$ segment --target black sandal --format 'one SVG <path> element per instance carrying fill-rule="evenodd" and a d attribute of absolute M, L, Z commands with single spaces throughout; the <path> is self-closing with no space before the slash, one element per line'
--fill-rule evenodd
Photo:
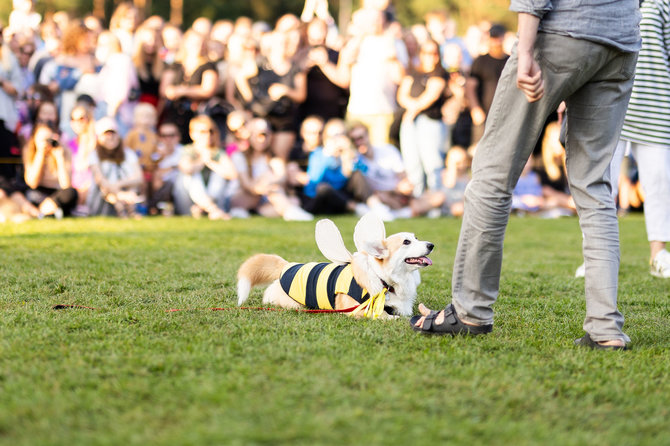
<path fill-rule="evenodd" d="M 628 347 L 626 345 L 622 346 L 614 345 L 603 345 L 596 342 L 591 339 L 589 333 L 584 333 L 586 334 L 582 337 L 574 340 L 574 344 L 577 346 L 585 347 L 597 350 L 628 350 Z"/>
<path fill-rule="evenodd" d="M 418 315 L 414 316 L 410 319 L 410 323 L 413 330 L 427 334 L 447 334 L 456 335 L 460 334 L 473 335 L 486 334 L 492 331 L 492 324 L 488 325 L 468 325 L 463 323 L 458 317 L 452 304 L 449 304 L 444 310 L 444 320 L 440 325 L 434 321 L 439 313 L 438 311 L 432 311 L 425 318 L 421 327 L 415 325 L 423 315 Z"/>

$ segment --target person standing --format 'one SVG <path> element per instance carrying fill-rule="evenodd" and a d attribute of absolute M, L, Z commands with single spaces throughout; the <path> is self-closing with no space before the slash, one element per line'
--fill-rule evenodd
<path fill-rule="evenodd" d="M 466 80 L 465 89 L 466 97 L 468 101 L 473 124 L 471 144 L 477 143 L 483 134 L 485 121 L 490 109 L 496 88 L 503 69 L 509 57 L 504 51 L 503 42 L 506 30 L 502 25 L 495 24 L 489 29 L 488 52 L 476 58 L 472 64 L 470 73 Z"/>
<path fill-rule="evenodd" d="M 632 95 L 622 130 L 620 144 L 630 145 L 638 167 L 639 177 L 645 196 L 644 211 L 647 234 L 650 245 L 650 274 L 663 278 L 670 278 L 670 253 L 666 249 L 666 244 L 670 239 L 670 29 L 670 0 L 645 0 L 641 7 L 642 18 L 641 22 L 642 48 L 639 55 Z"/>
<path fill-rule="evenodd" d="M 598 349 L 624 349 L 630 339 L 623 331 L 624 318 L 617 308 L 617 294 L 619 259 L 619 238 L 615 204 L 610 191 L 609 168 L 623 122 L 631 92 L 637 55 L 641 45 L 639 26 L 640 17 L 638 0 L 595 0 L 586 4 L 573 0 L 556 0 L 540 4 L 523 0 L 512 0 L 510 9 L 518 13 L 518 41 L 504 69 L 492 104 L 483 136 L 478 145 L 473 162 L 473 177 L 465 193 L 465 211 L 453 270 L 452 301 L 443 311 L 432 312 L 421 304 L 420 314 L 410 319 L 411 326 L 418 331 L 448 334 L 486 334 L 493 330 L 493 305 L 498 297 L 504 237 L 512 201 L 512 191 L 537 141 L 548 116 L 565 100 L 569 111 L 566 144 L 568 158 L 567 173 L 584 235 L 586 314 L 583 326 L 585 335 L 575 340 L 575 345 Z"/>

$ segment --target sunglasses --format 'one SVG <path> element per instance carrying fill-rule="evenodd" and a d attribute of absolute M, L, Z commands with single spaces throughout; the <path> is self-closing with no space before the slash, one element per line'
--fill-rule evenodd
<path fill-rule="evenodd" d="M 162 138 L 171 138 L 179 136 L 177 133 L 161 133 L 158 135 Z"/>
<path fill-rule="evenodd" d="M 71 119 L 72 122 L 83 122 L 87 120 L 87 117 L 85 116 L 80 116 L 78 117 L 72 116 Z"/>
<path fill-rule="evenodd" d="M 210 128 L 208 129 L 198 129 L 194 130 L 195 133 L 202 134 L 213 134 L 214 132 L 214 130 Z"/>

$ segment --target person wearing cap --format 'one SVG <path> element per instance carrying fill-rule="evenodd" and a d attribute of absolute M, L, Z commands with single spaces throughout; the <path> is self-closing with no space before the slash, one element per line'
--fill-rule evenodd
<path fill-rule="evenodd" d="M 89 189 L 86 203 L 89 210 L 90 215 L 115 215 L 125 218 L 130 216 L 137 217 L 135 205 L 143 200 L 138 193 L 143 181 L 142 173 L 138 157 L 132 150 L 124 147 L 115 120 L 109 117 L 103 117 L 95 123 L 96 145 L 95 150 L 89 155 L 89 166 L 93 177 L 93 181 Z"/>
<path fill-rule="evenodd" d="M 509 56 L 503 51 L 503 42 L 506 30 L 503 25 L 495 24 L 489 28 L 488 53 L 476 58 L 472 64 L 470 73 L 466 80 L 465 89 L 465 95 L 468 102 L 473 125 L 471 143 L 474 144 L 478 142 L 484 132 L 484 123 L 488 114 L 499 79 Z"/>
<path fill-rule="evenodd" d="M 465 192 L 465 208 L 453 270 L 451 303 L 442 311 L 431 311 L 420 304 L 420 314 L 410 319 L 411 327 L 416 331 L 441 334 L 485 335 L 493 330 L 494 316 L 493 306 L 498 297 L 503 255 L 503 243 L 512 203 L 512 192 L 548 118 L 564 100 L 567 105 L 567 174 L 584 238 L 586 316 L 583 323 L 584 335 L 573 342 L 576 346 L 601 350 L 623 350 L 631 340 L 623 330 L 624 318 L 617 308 L 618 273 L 620 260 L 618 223 L 615 204 L 611 192 L 610 169 L 632 90 L 638 51 L 641 46 L 639 0 L 629 0 L 581 2 L 577 0 L 545 1 L 511 0 L 511 10 L 518 12 L 518 41 L 504 69 L 494 96 L 483 136 L 477 146 L 472 167 L 472 179 Z"/>

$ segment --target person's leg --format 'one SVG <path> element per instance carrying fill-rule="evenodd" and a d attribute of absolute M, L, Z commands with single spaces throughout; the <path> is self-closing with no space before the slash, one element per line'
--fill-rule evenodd
<path fill-rule="evenodd" d="M 477 147 L 472 168 L 472 178 L 465 191 L 465 207 L 452 278 L 452 303 L 458 316 L 463 322 L 481 325 L 493 324 L 493 311 L 491 307 L 498 295 L 504 238 L 512 200 L 512 192 L 545 124 L 546 117 L 558 107 L 574 72 L 578 71 L 580 60 L 570 64 L 571 71 L 555 72 L 540 58 L 545 84 L 545 94 L 539 101 L 530 103 L 516 85 L 517 57 L 515 48 L 503 71 L 487 121 L 485 132 Z M 537 51 L 553 50 L 560 42 L 546 42 L 541 33 L 536 44 Z M 566 38 L 568 44 L 575 39 Z"/>
<path fill-rule="evenodd" d="M 425 116 L 421 115 L 416 118 L 415 125 L 417 129 L 417 135 L 419 139 L 418 149 L 422 165 L 422 169 L 426 176 L 426 182 L 428 190 L 438 190 L 441 185 L 440 172 L 444 165 L 444 160 L 442 156 L 446 133 L 446 126 L 442 121 L 431 119 Z"/>
<path fill-rule="evenodd" d="M 190 215 L 193 202 L 189 194 L 189 186 L 191 182 L 191 176 L 180 173 L 175 181 L 173 190 L 172 192 L 176 215 Z"/>
<path fill-rule="evenodd" d="M 589 81 L 566 100 L 568 115 L 566 147 L 566 163 L 570 189 L 576 205 L 584 238 L 583 249 L 585 264 L 586 316 L 583 328 L 594 342 L 615 341 L 626 343 L 630 340 L 622 331 L 623 317 L 617 308 L 617 291 L 619 260 L 619 242 L 618 225 L 610 175 L 611 164 L 631 92 L 636 59 L 636 54 L 619 52 L 604 47 L 593 56 L 606 59 L 602 67 Z"/>
<path fill-rule="evenodd" d="M 659 252 L 665 249 L 666 242 L 670 241 L 670 147 L 662 147 L 632 143 L 633 154 L 638 166 L 639 177 L 645 197 L 644 208 L 645 221 L 650 250 L 651 259 L 653 260 Z"/>
<path fill-rule="evenodd" d="M 421 161 L 419 147 L 419 141 L 416 122 L 405 119 L 401 122 L 400 129 L 400 149 L 406 174 L 408 179 L 414 187 L 413 194 L 416 197 L 420 196 L 424 190 L 425 178 Z"/>
<path fill-rule="evenodd" d="M 465 192 L 465 208 L 454 266 L 452 284 L 453 307 L 461 322 L 489 326 L 493 321 L 493 311 L 491 307 L 498 295 L 502 256 L 503 241 L 511 204 L 512 191 L 550 113 L 555 110 L 563 99 L 570 96 L 596 74 L 606 62 L 606 47 L 582 40 L 556 35 L 539 33 L 536 42 L 536 59 L 541 66 L 545 87 L 544 96 L 531 104 L 516 86 L 517 56 L 515 48 L 503 71 L 486 124 L 486 131 L 478 146 L 473 163 L 473 177 Z M 434 323 L 441 323 L 439 314 Z"/>

